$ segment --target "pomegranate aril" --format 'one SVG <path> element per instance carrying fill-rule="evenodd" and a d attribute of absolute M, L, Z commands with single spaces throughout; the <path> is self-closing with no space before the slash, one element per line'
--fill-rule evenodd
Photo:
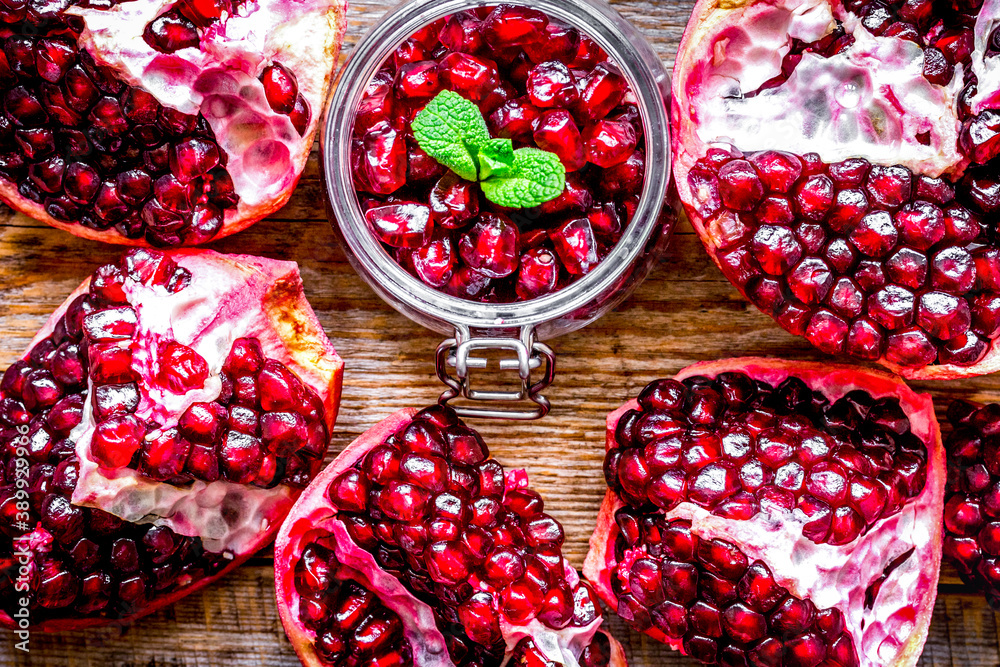
<path fill-rule="evenodd" d="M 142 438 L 146 435 L 146 426 L 133 415 L 111 416 L 98 423 L 91 442 L 91 454 L 99 464 L 108 469 L 116 469 L 129 465 L 140 446 Z"/>
<path fill-rule="evenodd" d="M 416 248 L 425 244 L 430 237 L 433 227 L 430 209 L 426 206 L 413 202 L 403 202 L 369 209 L 365 215 L 369 225 L 381 241 L 394 247 L 407 248 Z"/>
<path fill-rule="evenodd" d="M 515 288 L 519 297 L 526 300 L 539 297 L 554 291 L 558 286 L 559 266 L 553 252 L 545 248 L 534 248 L 522 255 L 519 262 L 520 267 Z"/>
<path fill-rule="evenodd" d="M 482 21 L 481 32 L 484 42 L 495 49 L 540 41 L 543 36 L 543 32 L 548 24 L 548 17 L 540 11 L 525 6 L 507 5 L 499 5 Z"/>
<path fill-rule="evenodd" d="M 528 98 L 524 97 L 510 100 L 499 106 L 489 117 L 488 123 L 491 134 L 503 138 L 520 139 L 532 132 L 536 123 L 542 112 L 539 108 L 532 104 Z"/>
<path fill-rule="evenodd" d="M 579 83 L 580 95 L 579 113 L 587 120 L 594 121 L 605 117 L 622 102 L 628 88 L 627 82 L 618 69 L 610 63 L 606 61 L 596 65 Z"/>
<path fill-rule="evenodd" d="M 510 218 L 501 214 L 489 213 L 482 213 L 475 224 L 459 238 L 458 249 L 462 258 L 470 268 L 491 278 L 499 278 L 512 274 L 517 268 L 518 258 L 517 249 L 519 236 L 517 227 Z"/>
<path fill-rule="evenodd" d="M 601 120 L 584 130 L 582 137 L 585 145 L 585 152 L 587 160 L 601 167 L 608 168 L 625 162 L 633 153 L 636 147 L 636 136 L 634 127 L 629 123 L 619 121 Z"/>
<path fill-rule="evenodd" d="M 495 64 L 487 60 L 461 52 L 451 52 L 440 61 L 441 71 L 441 76 L 445 85 L 450 89 L 474 101 L 480 101 L 494 88 L 498 80 L 499 75 Z"/>
<path fill-rule="evenodd" d="M 298 92 L 298 88 L 293 73 L 279 63 L 275 62 L 264 68 L 259 78 L 264 88 L 265 96 L 272 110 L 276 113 L 288 115 L 293 110 Z"/>
<path fill-rule="evenodd" d="M 407 162 L 406 144 L 403 135 L 386 122 L 380 122 L 368 129 L 363 138 L 360 157 L 362 170 L 370 191 L 377 194 L 390 194 L 400 188 L 405 182 Z"/>
<path fill-rule="evenodd" d="M 147 25 L 143 33 L 143 39 L 153 48 L 163 53 L 170 53 L 187 48 L 197 48 L 200 43 L 200 38 L 194 24 L 187 18 L 176 11 L 165 13 L 154 19 Z"/>
<path fill-rule="evenodd" d="M 203 386 L 208 377 L 209 371 L 206 360 L 197 352 L 191 348 L 172 340 L 159 350 L 159 372 L 157 378 L 166 387 L 175 393 L 183 393 Z"/>
<path fill-rule="evenodd" d="M 170 154 L 170 170 L 182 183 L 186 183 L 207 173 L 220 162 L 220 152 L 218 146 L 212 141 L 197 137 L 186 140 L 174 145 Z"/>
<path fill-rule="evenodd" d="M 563 265 L 570 274 L 581 275 L 588 273 L 595 266 L 599 263 L 598 244 L 589 220 L 585 218 L 578 218 L 567 222 L 550 234 L 556 252 Z"/>
<path fill-rule="evenodd" d="M 227 480 L 240 484 L 246 484 L 255 480 L 259 473 L 264 457 L 259 438 L 232 430 L 224 434 L 222 443 L 218 447 L 220 470 Z"/>
<path fill-rule="evenodd" d="M 565 64 L 557 60 L 551 60 L 539 64 L 532 68 L 528 74 L 526 85 L 528 96 L 534 105 L 541 108 L 561 107 L 566 108 L 573 107 L 579 99 L 578 85 L 574 75 Z"/>
<path fill-rule="evenodd" d="M 436 62 L 428 60 L 406 64 L 399 68 L 395 76 L 394 90 L 398 99 L 425 99 L 433 97 L 440 89 L 440 67 Z"/>
<path fill-rule="evenodd" d="M 436 36 L 440 43 L 451 51 L 471 53 L 479 51 L 482 46 L 482 36 L 480 30 L 480 19 L 470 11 L 460 11 L 448 17 L 440 28 Z M 427 48 L 433 48 L 434 43 L 429 43 L 431 38 L 429 37 L 424 43 Z"/>
<path fill-rule="evenodd" d="M 433 187 L 430 192 L 429 201 L 431 216 L 435 223 L 449 229 L 461 228 L 479 213 L 479 202 L 477 189 L 472 183 L 462 180 L 453 173 L 448 172 Z"/>
<path fill-rule="evenodd" d="M 533 137 L 537 146 L 543 150 L 554 152 L 560 159 L 567 171 L 575 171 L 581 168 L 587 162 L 584 153 L 584 146 L 579 129 L 576 125 L 570 113 L 564 109 L 555 109 L 544 113 L 539 119 L 535 127 Z"/>

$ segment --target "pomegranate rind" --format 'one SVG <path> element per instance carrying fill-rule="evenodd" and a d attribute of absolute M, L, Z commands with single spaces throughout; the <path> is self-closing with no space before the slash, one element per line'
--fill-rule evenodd
<path fill-rule="evenodd" d="M 291 3 L 280 0 L 261 0 L 247 16 L 236 15 L 223 19 L 204 30 L 200 49 L 187 48 L 171 54 L 155 52 L 141 37 L 147 23 L 173 4 L 164 0 L 139 0 L 104 9 L 74 7 L 66 13 L 82 16 L 87 25 L 79 41 L 98 63 L 112 67 L 125 82 L 151 92 L 162 105 L 191 114 L 202 111 L 230 160 L 229 170 L 241 202 L 235 207 L 225 210 L 224 223 L 212 241 L 243 230 L 286 205 L 304 169 L 323 115 L 337 60 L 346 30 L 347 0 L 313 0 Z M 299 90 L 309 105 L 310 120 L 300 136 L 287 116 L 273 111 L 268 105 L 257 77 L 272 61 L 281 63 L 294 72 Z M 19 195 L 17 184 L 0 179 L 0 199 L 21 213 L 82 238 L 123 245 L 149 247 L 145 238 L 129 239 L 114 228 L 102 231 L 55 219 L 39 204 Z"/>
<path fill-rule="evenodd" d="M 927 479 L 924 490 L 895 515 L 877 521 L 868 532 L 844 547 L 825 547 L 833 550 L 851 548 L 847 568 L 838 563 L 826 570 L 833 584 L 803 586 L 799 579 L 810 566 L 807 559 L 822 561 L 824 545 L 816 545 L 797 532 L 775 524 L 792 524 L 760 513 L 746 522 L 720 518 L 687 501 L 665 514 L 666 518 L 691 520 L 692 532 L 705 539 L 719 538 L 739 545 L 750 560 L 761 559 L 772 571 L 776 582 L 798 597 L 810 597 L 819 609 L 836 605 L 844 614 L 847 628 L 853 635 L 861 665 L 915 666 L 926 640 L 936 598 L 943 543 L 942 519 L 946 476 L 945 452 L 930 395 L 913 392 L 900 378 L 887 372 L 842 365 L 787 361 L 767 358 L 739 358 L 693 364 L 676 374 L 677 381 L 694 376 L 714 377 L 722 372 L 740 372 L 775 386 L 791 375 L 834 400 L 855 389 L 863 389 L 876 398 L 894 396 L 910 420 L 912 432 L 928 446 Z M 610 583 L 616 567 L 614 547 L 618 532 L 614 513 L 625 505 L 610 489 L 603 499 L 583 570 L 604 603 L 617 612 L 618 602 Z M 867 581 L 854 560 L 865 562 L 877 558 L 882 568 L 913 545 L 915 553 L 886 578 L 864 630 L 856 617 L 863 608 Z M 873 628 L 889 627 L 904 635 L 888 660 L 877 654 L 881 641 L 870 639 Z M 635 398 L 607 416 L 606 449 L 614 447 L 614 433 L 619 420 L 627 411 L 640 408 Z M 672 640 L 654 626 L 644 633 L 680 651 L 682 641 Z M 875 616 L 888 600 L 889 604 L 903 604 L 899 618 Z M 900 543 L 902 532 L 920 538 L 920 543 Z M 821 589 L 830 588 L 837 594 L 832 597 Z M 842 588 L 856 588 L 844 597 Z"/>
<path fill-rule="evenodd" d="M 301 662 L 308 667 L 324 666 L 315 649 L 316 635 L 299 621 L 300 596 L 295 587 L 295 567 L 306 546 L 316 541 L 335 552 L 347 571 L 346 576 L 377 592 L 383 603 L 398 614 L 404 625 L 404 636 L 411 641 L 414 667 L 450 667 L 454 664 L 447 651 L 444 635 L 435 627 L 431 608 L 418 600 L 378 566 L 371 554 L 359 548 L 350 538 L 327 494 L 330 483 L 367 453 L 411 421 L 417 413 L 417 409 L 405 408 L 391 415 L 361 435 L 344 449 L 330 465 L 316 476 L 291 509 L 275 540 L 275 591 L 279 614 L 288 637 Z M 562 664 L 576 664 L 575 658 L 592 640 L 603 620 L 600 616 L 591 625 L 553 630 L 544 626 L 535 618 L 517 627 L 501 617 L 501 629 L 509 654 L 523 637 L 532 637 L 538 649 Z M 506 489 L 527 487 L 527 474 L 522 470 L 507 470 Z M 612 649 L 612 667 L 623 667 L 627 664 L 622 647 L 609 636 Z M 573 587 L 579 582 L 579 575 L 564 559 L 567 582 Z M 469 583 L 477 585 L 474 577 Z"/>
<path fill-rule="evenodd" d="M 833 10 L 825 0 L 755 0 L 731 2 L 712 0 L 698 0 L 682 37 L 673 71 L 671 116 L 674 179 L 683 208 L 713 262 L 725 273 L 719 257 L 720 237 L 699 213 L 700 194 L 694 191 L 688 179 L 689 172 L 710 146 L 699 136 L 700 112 L 705 102 L 692 92 L 700 90 L 701 65 L 713 61 L 716 55 L 713 51 L 720 35 L 733 26 L 763 24 L 762 15 L 776 7 L 796 13 L 801 23 L 800 31 L 815 33 L 823 24 L 823 16 L 809 18 L 825 6 L 827 15 Z M 914 172 L 936 177 L 944 173 L 961 173 L 969 161 L 957 152 L 959 121 L 954 115 L 956 88 L 955 80 L 947 87 L 931 86 L 921 77 L 918 66 L 910 82 L 930 90 L 936 101 L 929 107 L 941 117 L 913 120 L 897 108 L 898 121 L 907 125 L 907 137 L 914 137 L 932 126 L 940 136 L 939 150 L 911 159 L 887 160 L 882 156 L 871 156 L 872 163 L 903 164 L 912 168 Z M 986 375 L 1000 370 L 1000 347 L 991 342 L 989 350 L 979 362 L 970 366 L 947 364 L 913 367 L 900 366 L 883 357 L 876 362 L 909 380 L 943 380 Z M 973 59 L 974 70 L 978 73 L 990 72 L 989 84 L 986 79 L 975 103 L 977 113 L 996 93 L 997 67 L 982 62 L 996 3 L 985 3 L 976 26 L 976 49 Z M 745 59 L 782 57 L 774 46 L 761 44 L 756 52 L 744 54 Z M 823 148 L 808 138 L 791 137 L 785 141 L 799 141 L 811 151 Z M 907 140 L 900 143 L 903 148 L 919 150 L 920 142 Z M 752 302 L 745 288 L 733 283 L 743 297 Z M 767 147 L 787 151 L 789 145 Z M 852 156 L 831 156 L 830 162 Z M 906 42 L 896 38 L 876 38 Z M 902 85 L 902 81 L 890 81 L 895 85 Z M 959 87 L 962 77 L 955 77 Z M 750 150 L 737 144 L 737 149 Z"/>
<path fill-rule="evenodd" d="M 272 345 L 266 349 L 268 356 L 281 358 L 324 402 L 326 427 L 332 432 L 339 408 L 344 364 L 327 337 L 318 319 L 305 297 L 296 263 L 246 255 L 225 255 L 214 251 L 189 249 L 164 252 L 181 266 L 201 275 L 219 275 L 225 272 L 234 272 L 245 280 L 266 278 L 263 298 L 254 303 L 246 292 L 239 307 L 259 312 L 271 331 Z M 240 565 L 255 553 L 271 542 L 300 491 L 286 486 L 279 486 L 275 501 L 268 505 L 266 520 L 241 546 L 227 565 L 218 572 L 168 594 L 155 598 L 137 613 L 123 618 L 113 619 L 96 617 L 48 619 L 31 627 L 33 631 L 56 632 L 103 626 L 111 623 L 128 624 L 209 585 Z M 76 298 L 88 292 L 91 281 L 88 277 L 52 314 L 28 346 L 21 358 L 26 358 L 33 347 L 48 336 Z M 140 493 L 159 494 L 166 485 L 143 480 L 130 469 L 132 481 Z M 103 498 L 107 505 L 95 504 L 93 498 L 77 500 L 75 490 L 74 503 L 98 507 L 112 513 L 117 500 L 115 496 Z M 0 627 L 17 628 L 16 621 L 0 610 Z M 197 532 L 183 532 L 175 525 L 167 524 L 181 534 L 197 536 Z M 104 477 L 95 465 L 94 475 L 98 484 Z M 212 507 L 201 507 L 204 515 L 213 516 Z M 137 523 L 159 523 L 150 516 Z"/>

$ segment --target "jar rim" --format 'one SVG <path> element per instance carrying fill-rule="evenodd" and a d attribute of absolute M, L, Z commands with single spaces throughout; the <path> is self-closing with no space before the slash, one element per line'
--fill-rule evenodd
<path fill-rule="evenodd" d="M 387 13 L 357 44 L 342 69 L 329 103 L 322 139 L 322 155 L 328 202 L 355 270 L 375 278 L 377 292 L 391 304 L 397 303 L 447 325 L 478 330 L 505 329 L 533 326 L 563 317 L 592 302 L 594 295 L 614 290 L 614 283 L 638 259 L 658 227 L 670 180 L 671 158 L 667 104 L 669 97 L 669 76 L 655 52 L 637 30 L 603 0 L 543 0 L 500 2 L 493 0 L 405 0 Z M 644 126 L 646 154 L 643 190 L 634 216 L 611 251 L 590 273 L 553 293 L 533 299 L 508 303 L 486 303 L 454 297 L 427 285 L 408 273 L 388 254 L 367 227 L 353 183 L 350 154 L 355 114 L 367 85 L 397 46 L 426 24 L 460 11 L 499 4 L 527 5 L 572 26 L 596 41 L 626 78 L 636 99 Z M 581 319 L 578 329 L 593 320 Z"/>

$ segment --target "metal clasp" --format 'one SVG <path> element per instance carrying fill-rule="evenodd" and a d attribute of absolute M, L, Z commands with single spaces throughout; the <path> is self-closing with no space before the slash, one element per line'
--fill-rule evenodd
<path fill-rule="evenodd" d="M 455 337 L 442 342 L 437 349 L 436 360 L 437 376 L 449 387 L 440 395 L 439 402 L 443 405 L 456 398 L 487 403 L 516 403 L 528 401 L 534 404 L 529 408 L 472 406 L 453 406 L 461 417 L 523 420 L 533 420 L 545 416 L 551 407 L 548 399 L 540 393 L 552 383 L 555 369 L 555 355 L 550 347 L 535 340 L 533 326 L 524 326 L 520 332 L 520 338 L 495 338 L 473 337 L 468 327 L 460 326 L 455 329 Z M 488 359 L 481 356 L 472 356 L 473 351 L 512 351 L 515 356 L 499 359 L 499 371 L 517 370 L 520 380 L 520 389 L 516 391 L 487 390 L 473 389 L 469 369 L 487 369 Z M 540 380 L 532 382 L 532 372 L 544 366 L 544 373 Z M 450 374 L 449 368 L 455 369 L 455 375 Z"/>

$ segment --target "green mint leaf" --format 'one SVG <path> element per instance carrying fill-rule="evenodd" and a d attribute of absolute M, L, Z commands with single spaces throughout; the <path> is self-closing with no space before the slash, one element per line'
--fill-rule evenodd
<path fill-rule="evenodd" d="M 484 180 L 494 177 L 501 177 L 509 173 L 514 164 L 514 151 L 511 139 L 497 138 L 489 140 L 479 147 L 478 157 L 479 167 L 479 179 Z"/>
<path fill-rule="evenodd" d="M 489 131 L 481 112 L 475 104 L 452 91 L 445 90 L 432 99 L 415 117 L 411 125 L 414 136 L 421 149 L 464 179 L 476 182 L 478 175 L 478 164 L 476 158 L 478 147 L 490 141 Z"/>
<path fill-rule="evenodd" d="M 496 175 L 480 183 L 485 196 L 491 201 L 502 206 L 514 208 L 527 208 L 536 206 L 560 196 L 565 187 L 565 167 L 555 154 L 535 148 L 520 148 L 514 152 L 513 165 L 507 174 L 502 176 Z"/>

